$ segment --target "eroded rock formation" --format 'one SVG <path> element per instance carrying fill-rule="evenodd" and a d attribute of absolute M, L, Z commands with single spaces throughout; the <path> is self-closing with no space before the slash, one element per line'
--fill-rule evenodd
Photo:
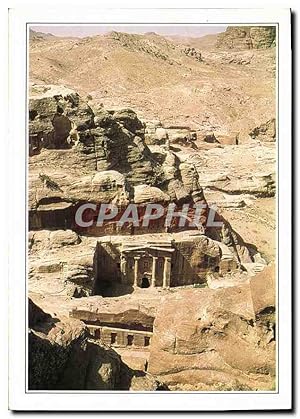
<path fill-rule="evenodd" d="M 159 220 L 147 227 L 130 225 L 120 228 L 113 219 L 100 227 L 80 228 L 75 222 L 75 214 L 81 203 L 114 203 L 119 209 L 135 202 L 142 214 L 147 203 L 175 204 L 180 208 L 184 205 L 207 204 L 206 195 L 214 192 L 231 196 L 241 193 L 255 197 L 275 195 L 275 183 L 272 173 L 254 174 L 247 177 L 221 168 L 226 145 L 234 157 L 237 136 L 216 132 L 217 148 L 206 149 L 204 158 L 198 147 L 200 143 L 195 132 L 182 126 L 163 127 L 158 120 L 145 125 L 132 109 L 107 110 L 101 105 L 91 107 L 76 92 L 60 87 L 35 85 L 29 106 L 30 144 L 29 214 L 30 223 L 29 244 L 30 259 L 29 288 L 33 295 L 43 295 L 45 307 L 49 302 L 56 308 L 48 316 L 30 302 L 30 388 L 35 389 L 150 390 L 173 389 L 180 390 L 233 389 L 242 390 L 271 389 L 274 377 L 274 304 L 272 293 L 274 286 L 267 278 L 254 276 L 260 270 L 268 277 L 266 263 L 255 246 L 245 242 L 221 213 L 215 213 L 215 221 L 222 221 L 222 227 L 206 227 L 207 211 L 201 212 L 200 225 L 191 228 L 173 223 L 167 229 Z M 253 136 L 270 135 L 273 122 L 269 121 L 266 126 L 255 128 Z M 241 199 L 236 203 L 233 198 L 227 204 L 235 209 L 247 204 Z M 129 38 L 113 33 L 111 37 L 125 45 Z M 241 345 L 243 354 L 232 354 L 230 348 Z M 156 50 L 146 47 L 145 53 L 156 56 Z M 205 162 L 209 156 L 213 162 L 213 171 Z M 141 48 L 141 43 L 129 47 Z M 194 214 L 188 211 L 187 218 Z"/>
<path fill-rule="evenodd" d="M 255 49 L 266 49 L 275 46 L 276 31 L 276 27 L 268 26 L 265 27 L 261 26 L 248 27 L 246 26 L 228 26 L 226 31 L 218 35 L 217 42 L 217 48 L 228 49 L 240 50 Z"/>
<path fill-rule="evenodd" d="M 264 123 L 259 126 L 254 128 L 249 134 L 252 138 L 257 139 L 264 142 L 272 142 L 276 141 L 276 122 L 274 118 Z"/>
<path fill-rule="evenodd" d="M 274 268 L 270 267 L 266 269 L 251 280 L 249 284 L 217 290 L 202 289 L 181 291 L 172 296 L 166 297 L 157 314 L 154 324 L 154 330 L 149 363 L 149 371 L 159 377 L 173 390 L 267 390 L 274 386 L 275 378 L 275 351 L 275 320 L 274 313 L 275 303 Z"/>

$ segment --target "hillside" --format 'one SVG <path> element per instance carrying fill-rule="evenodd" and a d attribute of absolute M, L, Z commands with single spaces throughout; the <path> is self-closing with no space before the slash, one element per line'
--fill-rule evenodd
<path fill-rule="evenodd" d="M 203 50 L 212 50 L 216 48 L 216 44 L 219 34 L 208 34 L 210 35 L 205 35 L 201 37 L 193 37 L 173 36 L 169 36 L 166 38 L 177 44 L 181 44 L 189 46 Z"/>
<path fill-rule="evenodd" d="M 194 129 L 201 129 L 205 127 L 227 134 L 238 132 L 241 140 L 247 140 L 251 130 L 274 117 L 275 109 L 274 97 L 275 85 L 275 49 L 231 51 L 226 49 L 211 47 L 216 43 L 215 34 L 200 38 L 171 39 L 152 33 L 143 35 L 112 32 L 105 35 L 89 37 L 81 39 L 69 38 L 31 36 L 30 47 L 30 81 L 34 83 L 62 85 L 74 89 L 84 96 L 91 95 L 92 103 L 102 103 L 107 108 L 130 107 L 136 110 L 139 116 L 145 119 L 159 119 L 165 124 L 187 125 Z"/>

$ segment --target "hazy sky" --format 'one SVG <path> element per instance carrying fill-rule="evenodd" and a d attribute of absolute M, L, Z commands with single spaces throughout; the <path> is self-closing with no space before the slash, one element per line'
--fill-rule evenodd
<path fill-rule="evenodd" d="M 131 33 L 138 33 L 155 32 L 162 35 L 176 35 L 198 37 L 225 31 L 226 26 L 194 25 L 151 25 L 153 24 L 145 25 L 146 24 L 140 25 L 102 25 L 88 25 L 49 25 L 37 26 L 33 25 L 29 27 L 36 31 L 48 33 L 58 36 L 66 36 L 83 37 L 103 34 L 114 30 L 117 31 Z"/>

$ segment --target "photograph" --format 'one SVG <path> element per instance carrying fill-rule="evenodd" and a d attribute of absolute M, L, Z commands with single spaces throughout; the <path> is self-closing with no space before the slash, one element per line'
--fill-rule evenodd
<path fill-rule="evenodd" d="M 218 411 L 291 409 L 292 400 L 292 171 L 291 9 L 104 9 L 31 8 L 9 11 L 9 178 L 9 359 L 10 410 L 19 411 Z"/>
<path fill-rule="evenodd" d="M 29 73 L 28 248 L 29 265 L 28 288 L 29 307 L 28 374 L 28 390 L 60 389 L 64 390 L 203 391 L 241 391 L 276 390 L 276 122 L 276 26 L 146 25 L 100 26 L 78 25 L 29 25 Z"/>

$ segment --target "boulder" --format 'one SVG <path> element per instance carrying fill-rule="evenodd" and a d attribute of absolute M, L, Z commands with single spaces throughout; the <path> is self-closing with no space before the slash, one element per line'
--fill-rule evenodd
<path fill-rule="evenodd" d="M 187 47 L 183 49 L 183 52 L 185 55 L 194 59 L 197 61 L 201 62 L 202 60 L 202 55 L 200 51 L 193 47 Z"/>
<path fill-rule="evenodd" d="M 47 322 L 51 319 L 51 315 L 47 314 L 30 299 L 28 299 L 28 327 L 33 328 L 37 325 L 41 323 Z"/>
<path fill-rule="evenodd" d="M 49 236 L 50 242 L 50 247 L 55 248 L 55 247 L 60 248 L 64 246 L 74 245 L 82 243 L 81 242 L 81 240 L 77 233 L 71 230 L 55 230 L 57 231 L 50 232 L 50 238 Z"/>
<path fill-rule="evenodd" d="M 166 140 L 168 138 L 168 134 L 166 129 L 161 127 L 160 127 L 156 129 L 155 133 L 156 137 L 159 141 L 164 140 Z"/>
<path fill-rule="evenodd" d="M 134 187 L 134 202 L 138 204 L 143 203 L 159 203 L 157 202 L 163 203 L 168 202 L 170 199 L 169 195 L 168 195 L 158 188 L 156 187 L 152 187 L 148 185 L 139 185 Z"/>
<path fill-rule="evenodd" d="M 238 133 L 226 134 L 219 133 L 215 133 L 215 136 L 218 143 L 224 145 L 237 145 L 238 143 Z"/>
<path fill-rule="evenodd" d="M 164 391 L 168 390 L 167 386 L 161 383 L 157 380 L 150 374 L 148 372 L 147 374 L 135 373 L 137 374 L 132 376 L 130 387 L 130 391 Z"/>

